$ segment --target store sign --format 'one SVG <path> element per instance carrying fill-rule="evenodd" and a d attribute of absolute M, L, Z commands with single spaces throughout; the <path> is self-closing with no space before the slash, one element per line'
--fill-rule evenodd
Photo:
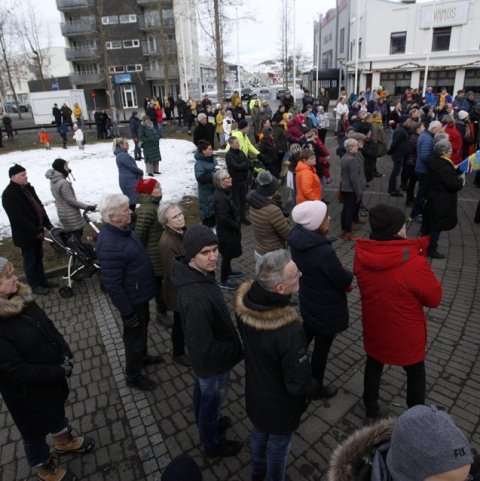
<path fill-rule="evenodd" d="M 114 77 L 114 83 L 117 84 L 131 84 L 132 82 L 132 75 L 130 74 L 116 74 Z"/>
<path fill-rule="evenodd" d="M 436 5 L 431 5 L 422 7 L 421 10 L 420 27 L 424 29 L 430 28 L 433 20 L 433 27 L 446 27 L 466 24 L 468 21 L 470 0 L 461 1 L 443 2 Z"/>

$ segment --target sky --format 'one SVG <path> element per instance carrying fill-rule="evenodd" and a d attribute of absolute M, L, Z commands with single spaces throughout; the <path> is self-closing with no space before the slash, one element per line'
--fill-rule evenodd
<path fill-rule="evenodd" d="M 282 1 L 278 0 L 261 1 L 257 0 L 238 0 L 239 5 L 238 10 L 239 17 L 243 17 L 247 14 L 251 15 L 256 21 L 240 20 L 239 44 L 240 58 L 240 64 L 253 65 L 265 60 L 275 59 L 280 56 L 280 16 Z M 291 5 L 296 4 L 296 42 L 306 54 L 312 55 L 313 47 L 313 21 L 318 18 L 320 13 L 325 13 L 329 9 L 335 7 L 336 0 L 287 0 Z M 60 31 L 60 15 L 57 9 L 55 0 L 37 0 L 37 4 L 49 28 L 52 40 L 52 46 L 64 46 L 64 41 Z M 225 53 L 231 53 L 231 56 L 226 56 L 227 61 L 236 62 L 237 54 L 237 33 L 235 28 L 224 37 L 226 42 Z"/>

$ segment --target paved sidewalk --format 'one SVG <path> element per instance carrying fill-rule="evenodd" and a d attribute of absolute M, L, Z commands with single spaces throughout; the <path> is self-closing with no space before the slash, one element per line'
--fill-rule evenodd
<path fill-rule="evenodd" d="M 159 384 L 155 392 L 144 394 L 125 387 L 123 374 L 124 352 L 118 315 L 99 288 L 98 279 L 94 278 L 74 285 L 75 297 L 63 300 L 56 292 L 38 300 L 66 337 L 75 355 L 75 366 L 67 412 L 76 427 L 95 438 L 97 445 L 94 451 L 83 456 L 62 458 L 82 480 L 160 481 L 161 471 L 169 460 L 181 453 L 190 453 L 202 468 L 205 480 L 242 481 L 250 479 L 248 441 L 251 424 L 245 414 L 243 362 L 233 370 L 231 387 L 224 412 L 232 417 L 233 423 L 228 435 L 245 441 L 245 448 L 237 458 L 206 460 L 201 453 L 191 403 L 193 378 L 189 370 L 172 363 L 170 332 L 153 321 L 150 326 L 150 351 L 164 356 L 166 364 L 148 368 L 149 375 Z M 473 187 L 469 184 L 459 195 L 459 227 L 440 236 L 439 250 L 447 254 L 446 260 L 434 260 L 432 266 L 443 284 L 444 294 L 441 306 L 428 312 L 429 324 L 427 361 L 428 401 L 446 407 L 469 436 L 476 447 L 480 448 L 479 414 L 480 366 L 480 312 L 473 307 L 479 281 L 480 224 L 473 224 L 474 213 L 480 194 L 480 190 Z M 358 288 L 349 294 L 351 322 L 349 329 L 337 337 L 333 345 L 326 374 L 327 380 L 340 387 L 336 398 L 311 404 L 293 441 L 292 455 L 288 459 L 287 480 L 324 480 L 329 456 L 336 445 L 350 433 L 362 425 L 364 412 L 361 402 L 364 356 L 361 332 L 361 310 Z M 27 479 L 30 474 L 18 433 L 0 399 L 0 480 L 5 481 Z M 402 368 L 385 368 L 381 389 L 381 404 L 392 414 L 400 414 L 405 408 L 405 375 Z M 403 208 L 405 199 L 393 198 L 385 194 L 388 177 L 374 179 L 364 198 L 365 206 L 370 207 L 381 201 Z M 338 160 L 334 159 L 332 167 L 334 182 L 326 191 L 332 223 L 331 235 L 338 235 L 341 205 L 334 199 L 338 182 Z M 251 226 L 243 229 L 245 254 L 234 265 L 252 276 L 253 272 L 253 243 Z M 353 244 L 338 239 L 334 245 L 344 265 L 352 267 Z M 391 161 L 387 158 L 379 160 L 379 171 L 390 173 Z M 231 308 L 234 294 L 226 291 L 225 297 Z M 417 235 L 419 226 L 413 224 L 408 235 Z M 333 153 L 336 143 L 330 138 L 327 145 Z M 368 227 L 363 225 L 359 234 L 368 235 Z"/>

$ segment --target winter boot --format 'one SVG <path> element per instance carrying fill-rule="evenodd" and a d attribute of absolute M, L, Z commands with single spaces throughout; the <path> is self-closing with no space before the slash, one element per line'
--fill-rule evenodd
<path fill-rule="evenodd" d="M 76 481 L 77 478 L 70 470 L 59 467 L 57 461 L 51 454 L 44 463 L 36 468 L 36 475 L 39 480 L 44 481 Z"/>
<path fill-rule="evenodd" d="M 89 451 L 94 448 L 95 443 L 93 439 L 88 437 L 85 437 L 74 432 L 74 431 L 70 425 L 65 430 L 52 436 L 56 453 L 60 454 L 71 453 L 84 453 Z"/>

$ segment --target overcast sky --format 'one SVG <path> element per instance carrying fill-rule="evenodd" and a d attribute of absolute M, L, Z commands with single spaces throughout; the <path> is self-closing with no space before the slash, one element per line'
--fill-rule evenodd
<path fill-rule="evenodd" d="M 281 0 L 270 0 L 266 1 L 252 0 L 238 0 L 242 6 L 237 9 L 240 17 L 248 13 L 255 17 L 255 22 L 247 21 L 240 21 L 240 63 L 253 64 L 279 57 L 280 47 L 280 26 Z M 318 19 L 318 15 L 335 6 L 336 0 L 289 0 L 290 5 L 296 4 L 296 31 L 297 45 L 301 45 L 302 50 L 311 56 L 313 49 L 313 19 Z M 64 46 L 63 38 L 60 32 L 60 15 L 57 9 L 55 0 L 38 0 L 37 4 L 48 24 L 52 40 L 52 46 Z M 225 53 L 233 55 L 226 59 L 235 63 L 237 55 L 236 46 L 237 35 L 234 25 L 233 30 L 227 33 Z"/>

